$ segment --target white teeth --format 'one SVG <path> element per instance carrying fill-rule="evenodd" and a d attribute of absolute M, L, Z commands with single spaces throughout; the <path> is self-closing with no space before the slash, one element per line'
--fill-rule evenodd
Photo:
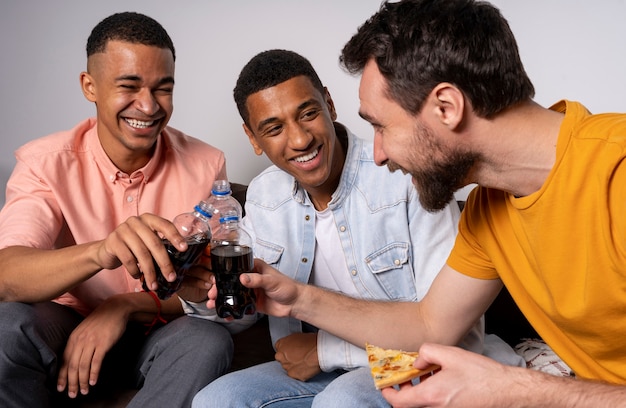
<path fill-rule="evenodd" d="M 146 128 L 154 124 L 155 121 L 142 121 L 134 119 L 127 119 L 126 117 L 125 121 L 132 127 L 137 128 Z"/>
<path fill-rule="evenodd" d="M 311 160 L 317 156 L 319 152 L 318 149 L 315 149 L 314 151 L 306 155 L 298 157 L 294 159 L 295 161 L 301 163 Z"/>

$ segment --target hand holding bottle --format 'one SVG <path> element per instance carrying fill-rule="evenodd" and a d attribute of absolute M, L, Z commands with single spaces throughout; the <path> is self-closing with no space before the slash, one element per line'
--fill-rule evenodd
<path fill-rule="evenodd" d="M 198 259 L 210 241 L 211 235 L 209 220 L 211 216 L 208 205 L 203 201 L 194 207 L 194 212 L 180 214 L 180 215 L 174 218 L 173 223 L 185 240 L 187 247 L 185 251 L 180 251 L 171 243 L 166 238 L 162 238 L 162 242 L 168 254 L 171 263 L 176 273 L 176 277 L 173 281 L 165 279 L 161 271 L 159 264 L 154 258 L 153 263 L 154 267 L 157 272 L 156 279 L 159 287 L 154 291 L 160 299 L 167 299 L 173 295 L 179 288 L 184 276 L 187 271 Z M 149 291 L 150 290 L 144 279 L 143 284 L 144 290 Z"/>
<path fill-rule="evenodd" d="M 172 222 L 153 214 L 145 213 L 141 215 L 129 217 L 125 222 L 121 224 L 102 241 L 98 244 L 96 256 L 94 260 L 101 269 L 113 269 L 123 266 L 134 279 L 145 278 L 147 284 L 156 284 L 156 272 L 153 264 L 153 259 L 163 266 L 162 272 L 172 280 L 176 277 L 166 251 L 159 236 L 167 237 L 174 244 L 179 251 L 187 250 L 187 244 Z"/>

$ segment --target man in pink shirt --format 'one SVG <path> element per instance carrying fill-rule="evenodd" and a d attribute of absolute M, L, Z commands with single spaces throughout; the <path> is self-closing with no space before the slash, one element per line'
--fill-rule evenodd
<path fill-rule="evenodd" d="M 213 180 L 226 178 L 224 153 L 167 125 L 173 110 L 175 52 L 171 39 L 158 21 L 137 13 L 117 13 L 105 19 L 94 28 L 87 42 L 87 71 L 79 74 L 83 93 L 96 107 L 97 117 L 83 121 L 71 129 L 30 142 L 16 152 L 17 164 L 7 185 L 6 203 L 0 214 L 0 395 L 0 406 L 44 407 L 59 399 L 97 393 L 110 378 L 118 385 L 124 381 L 140 390 L 128 406 L 189 406 L 195 392 L 228 369 L 232 353 L 232 342 L 228 331 L 216 323 L 184 316 L 178 295 L 163 301 L 143 290 L 139 278 L 143 273 L 149 288 L 156 289 L 154 258 L 169 281 L 173 280 L 173 269 L 158 233 L 185 251 L 186 245 L 170 220 L 209 196 Z M 180 298 L 200 302 L 207 293 L 200 279 L 178 291 Z"/>

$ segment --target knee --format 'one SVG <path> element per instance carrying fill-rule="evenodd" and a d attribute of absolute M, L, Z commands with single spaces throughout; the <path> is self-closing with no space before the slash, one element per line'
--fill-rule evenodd
<path fill-rule="evenodd" d="M 362 398 L 362 391 L 340 389 L 339 387 L 332 387 L 332 382 L 328 387 L 316 395 L 311 406 L 313 408 L 343 408 L 347 406 L 374 406 L 376 405 L 371 405 L 367 398 Z"/>
<path fill-rule="evenodd" d="M 208 379 L 213 379 L 227 370 L 231 363 L 234 349 L 232 337 L 228 331 L 219 324 L 196 318 L 183 316 L 167 324 L 163 329 L 167 329 L 167 347 L 171 356 L 175 356 L 174 360 L 184 361 L 190 365 L 193 361 L 193 366 L 202 367 L 203 375 Z"/>
<path fill-rule="evenodd" d="M 346 392 L 342 390 L 333 388 L 331 383 L 323 390 L 316 395 L 313 400 L 312 408 L 330 408 L 334 407 L 345 406 L 344 403 L 346 400 Z"/>
<path fill-rule="evenodd" d="M 232 337 L 228 331 L 221 325 L 217 323 L 187 316 L 177 318 L 175 322 L 179 324 L 178 347 L 186 349 L 195 353 L 206 351 L 211 354 L 222 353 L 231 355 L 234 347 Z"/>
<path fill-rule="evenodd" d="M 33 315 L 32 306 L 23 303 L 11 302 L 0 302 L 0 332 L 3 336 L 0 336 L 0 344 L 4 345 L 13 343 L 26 338 L 25 333 L 29 331 L 28 324 L 33 321 Z"/>
<path fill-rule="evenodd" d="M 233 396 L 237 395 L 241 392 L 240 388 L 241 384 L 231 381 L 237 377 L 228 374 L 218 378 L 199 391 L 194 397 L 192 403 L 192 408 L 222 408 L 231 406 Z"/>
<path fill-rule="evenodd" d="M 5 375 L 9 375 L 15 367 L 32 364 L 34 359 L 41 360 L 38 339 L 36 338 L 32 323 L 29 324 L 29 316 L 33 316 L 29 305 L 11 302 L 0 302 L 0 375 L 4 378 Z"/>
<path fill-rule="evenodd" d="M 19 327 L 25 322 L 32 320 L 34 316 L 33 306 L 29 304 L 17 302 L 0 302 L 0 328 L 4 329 L 6 327 Z"/>
<path fill-rule="evenodd" d="M 193 398 L 191 408 L 201 408 L 224 407 L 228 405 L 222 405 L 224 401 L 221 401 L 221 394 L 216 394 L 210 389 L 211 385 L 215 383 L 215 381 L 219 381 L 219 378 L 212 383 L 200 390 Z"/>
<path fill-rule="evenodd" d="M 362 368 L 343 374 L 333 381 L 322 391 L 316 395 L 311 408 L 343 408 L 347 406 L 364 406 L 381 408 L 384 407 L 388 408 L 389 404 L 385 401 L 380 392 L 374 388 L 368 368 Z"/>

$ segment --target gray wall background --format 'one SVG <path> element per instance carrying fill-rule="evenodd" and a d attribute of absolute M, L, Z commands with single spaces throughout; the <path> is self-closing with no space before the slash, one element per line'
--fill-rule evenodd
<path fill-rule="evenodd" d="M 338 109 L 339 119 L 360 136 L 371 139 L 372 133 L 368 125 L 358 117 L 358 81 L 341 70 L 337 62 L 340 49 L 361 24 L 379 8 L 380 0 L 320 0 L 312 1 L 282 0 L 167 0 L 111 0 L 96 2 L 73 0 L 0 0 L 0 118 L 3 130 L 0 136 L 0 203 L 4 202 L 4 186 L 14 164 L 13 150 L 26 142 L 58 130 L 69 128 L 82 119 L 95 113 L 94 107 L 84 99 L 79 87 L 78 75 L 86 63 L 84 47 L 90 31 L 101 19 L 117 11 L 137 11 L 150 15 L 162 23 L 173 39 L 177 50 L 175 110 L 170 124 L 223 150 L 226 155 L 230 181 L 245 183 L 270 164 L 265 158 L 254 155 L 241 128 L 241 122 L 232 99 L 232 89 L 240 69 L 257 52 L 272 48 L 292 49 L 309 58 L 330 90 Z M 600 0 L 593 2 L 582 0 L 494 0 L 510 24 L 518 40 L 523 61 L 537 91 L 536 100 L 546 107 L 561 98 L 583 101 L 591 111 L 626 111 L 624 96 L 626 89 L 626 0 Z M 462 199 L 466 193 L 466 189 L 458 193 Z"/>

